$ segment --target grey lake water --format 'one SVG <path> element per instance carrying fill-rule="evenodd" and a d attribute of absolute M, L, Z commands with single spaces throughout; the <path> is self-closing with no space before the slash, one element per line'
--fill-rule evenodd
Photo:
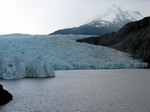
<path fill-rule="evenodd" d="M 3 84 L 4 88 L 13 94 L 13 100 L 4 106 L 0 106 L 0 112 L 150 112 L 150 70 L 137 69 L 123 70 L 88 70 L 66 71 L 56 71 L 56 78 L 30 78 L 14 80 L 0 80 L 0 84 Z"/>

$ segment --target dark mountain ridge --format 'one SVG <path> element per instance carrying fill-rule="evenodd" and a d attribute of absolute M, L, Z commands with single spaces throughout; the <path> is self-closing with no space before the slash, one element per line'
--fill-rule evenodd
<path fill-rule="evenodd" d="M 117 32 L 110 33 L 97 37 L 91 37 L 83 39 L 77 40 L 77 42 L 86 42 L 91 44 L 107 46 L 113 48 L 129 53 L 135 58 L 141 59 L 146 62 L 150 63 L 150 17 L 147 17 L 139 21 L 133 22 L 127 24 L 123 27 L 116 33 Z"/>
<path fill-rule="evenodd" d="M 94 20 L 86 24 L 82 25 L 78 27 L 68 28 L 59 30 L 52 33 L 53 34 L 74 34 L 79 35 L 77 34 L 88 35 L 103 35 L 103 34 L 112 32 L 117 31 L 126 24 L 132 21 L 135 21 L 141 19 L 143 16 L 139 13 L 141 12 L 134 12 L 124 11 L 119 7 L 115 5 L 109 9 L 97 19 Z"/>

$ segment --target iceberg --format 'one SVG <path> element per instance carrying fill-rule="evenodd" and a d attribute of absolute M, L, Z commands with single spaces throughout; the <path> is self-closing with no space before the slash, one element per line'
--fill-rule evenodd
<path fill-rule="evenodd" d="M 48 64 L 48 60 L 45 60 L 41 55 L 39 56 L 34 59 L 29 60 L 27 63 L 26 70 L 26 75 L 27 73 L 26 77 L 54 77 L 55 75 L 53 68 Z"/>
<path fill-rule="evenodd" d="M 5 79 L 12 79 L 27 78 L 40 77 L 38 78 L 43 77 L 43 78 L 46 77 L 55 77 L 55 73 L 53 68 L 50 65 L 47 60 L 46 60 L 41 56 L 39 56 L 34 59 L 29 60 L 26 62 L 20 62 L 18 58 L 16 57 L 11 61 L 4 61 L 4 59 L 1 59 L 0 62 L 0 78 Z"/>

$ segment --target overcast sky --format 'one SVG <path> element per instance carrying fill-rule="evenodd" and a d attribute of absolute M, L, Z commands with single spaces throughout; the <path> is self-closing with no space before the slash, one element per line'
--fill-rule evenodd
<path fill-rule="evenodd" d="M 100 15 L 115 4 L 119 6 L 124 10 L 135 11 L 140 11 L 142 15 L 146 16 L 150 16 L 150 0 L 0 0 L 0 34 L 20 33 L 35 34 L 48 34 L 56 30 L 64 28 L 78 26 L 90 21 L 99 15 Z"/>

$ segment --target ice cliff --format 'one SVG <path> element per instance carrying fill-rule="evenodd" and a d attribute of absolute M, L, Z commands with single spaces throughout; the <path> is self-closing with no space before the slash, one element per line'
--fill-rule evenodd
<path fill-rule="evenodd" d="M 28 77 L 26 78 L 40 77 L 38 78 L 45 77 L 54 77 L 55 75 L 55 73 L 52 67 L 51 67 L 46 59 L 40 55 L 35 58 L 25 61 L 27 62 L 22 62 L 16 57 L 14 57 L 14 59 L 10 61 L 7 61 L 2 58 L 0 60 L 0 78 L 5 79 L 14 79 L 23 78 Z"/>

